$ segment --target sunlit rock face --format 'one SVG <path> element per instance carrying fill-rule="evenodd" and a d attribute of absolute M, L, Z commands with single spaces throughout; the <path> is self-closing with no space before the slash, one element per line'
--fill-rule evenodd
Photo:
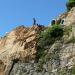
<path fill-rule="evenodd" d="M 74 7 L 68 12 L 64 12 L 64 13 L 59 15 L 56 19 L 52 20 L 51 24 L 54 25 L 52 24 L 62 25 L 69 26 L 73 24 L 75 24 L 75 7 Z"/>
<path fill-rule="evenodd" d="M 58 72 L 59 69 L 62 69 L 67 67 L 67 70 L 69 70 L 74 66 L 75 62 L 75 44 L 71 42 L 69 43 L 65 43 L 63 42 L 62 44 L 62 40 L 57 41 L 56 40 L 54 44 L 46 48 L 48 49 L 44 50 L 46 51 L 46 57 L 43 58 L 47 61 L 45 63 L 40 65 L 39 62 L 40 64 L 40 58 L 37 64 L 36 60 L 37 52 L 38 51 L 37 48 L 38 36 L 40 32 L 46 28 L 47 27 L 45 27 L 38 25 L 33 25 L 32 27 L 28 27 L 20 26 L 16 28 L 10 32 L 6 34 L 7 35 L 1 38 L 0 39 L 0 75 L 59 75 Z M 65 25 L 63 26 L 64 28 L 69 26 L 72 25 L 72 31 L 71 31 L 69 36 L 66 38 L 63 37 L 63 40 L 65 40 L 65 42 L 71 39 L 72 37 L 72 32 L 75 37 L 75 7 L 70 10 L 70 11 L 63 14 L 59 16 L 58 17 L 55 22 L 55 24 L 56 24 L 60 23 L 58 24 Z M 38 65 L 42 66 L 43 68 L 41 72 L 37 72 Z M 67 73 L 70 71 L 67 71 L 66 75 L 70 75 Z"/>
<path fill-rule="evenodd" d="M 22 26 L 20 26 L 10 32 L 5 36 L 1 39 L 0 40 L 0 62 L 1 60 L 0 65 L 0 75 L 5 75 L 3 74 L 8 75 L 9 73 L 9 71 L 14 63 L 15 62 L 19 61 L 26 62 L 35 61 L 37 50 L 36 52 L 36 47 L 38 34 L 42 29 L 43 31 L 43 27 L 34 25 L 35 26 L 30 27 L 30 28 Z"/>
<path fill-rule="evenodd" d="M 66 26 L 73 25 L 71 24 L 75 23 L 75 7 L 73 7 L 68 13 L 66 18 L 65 19 L 64 23 Z"/>
<path fill-rule="evenodd" d="M 59 20 L 60 21 L 59 24 L 67 26 L 71 25 L 75 23 L 75 7 L 74 7 L 68 12 L 66 12 L 58 16 L 57 20 L 56 18 L 56 24 Z"/>

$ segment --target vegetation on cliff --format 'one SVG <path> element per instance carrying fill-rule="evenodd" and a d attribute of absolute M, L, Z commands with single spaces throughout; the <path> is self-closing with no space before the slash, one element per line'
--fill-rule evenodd
<path fill-rule="evenodd" d="M 5 51 L 5 54 L 1 56 L 4 58 L 0 58 L 1 59 L 0 68 L 0 69 L 4 71 L 4 66 L 6 66 L 6 73 L 8 70 L 8 66 L 10 66 L 11 69 L 9 70 L 9 74 L 13 68 L 13 67 L 15 64 L 12 65 L 11 62 L 9 65 L 4 65 L 6 64 L 2 61 L 4 60 L 8 62 L 7 63 L 10 61 L 13 63 L 16 63 L 17 61 L 31 64 L 32 62 L 32 64 L 36 62 L 38 62 L 37 65 L 37 66 L 34 72 L 36 71 L 38 72 L 42 72 L 44 69 L 43 70 L 43 65 L 46 65 L 47 61 L 49 63 L 49 67 L 51 67 L 51 69 L 49 71 L 44 71 L 51 74 L 50 72 L 54 73 L 57 72 L 57 74 L 55 75 L 69 75 L 67 74 L 69 71 L 70 75 L 75 75 L 75 67 L 73 63 L 73 62 L 75 59 L 75 54 L 72 52 L 74 48 L 73 48 L 75 45 L 74 46 L 75 41 L 74 32 L 72 35 L 72 33 L 75 29 L 73 29 L 72 25 L 64 26 L 64 24 L 65 18 L 61 18 L 60 22 L 63 21 L 63 25 L 59 24 L 61 23 L 55 23 L 51 26 L 50 27 L 46 27 L 39 25 L 34 25 L 33 27 L 29 28 L 27 28 L 23 26 L 18 27 L 13 31 L 6 36 L 2 38 L 1 39 L 0 43 L 1 49 L 3 52 L 2 48 L 4 48 L 4 52 L 1 53 L 4 53 Z M 75 0 L 69 0 L 67 4 L 67 9 L 68 11 L 73 7 L 75 6 Z M 6 58 L 6 54 L 7 55 L 7 59 L 8 57 L 9 55 L 10 60 L 8 58 L 8 61 L 7 61 Z M 73 16 L 73 13 L 69 13 L 69 15 Z M 45 70 L 48 68 L 48 67 L 45 67 Z M 70 23 L 73 24 L 73 22 Z M 73 61 L 72 59 L 73 58 L 74 58 Z M 23 70 L 25 69 L 23 68 L 22 68 Z M 14 46 L 13 48 L 11 47 Z M 70 63 L 71 65 L 68 64 Z M 70 69 L 67 68 L 69 67 Z M 59 22 L 59 20 L 57 21 Z M 67 14 L 68 16 L 68 13 Z M 10 65 L 11 64 L 11 67 Z M 30 70 L 30 67 L 29 68 Z"/>
<path fill-rule="evenodd" d="M 62 37 L 64 32 L 62 26 L 60 25 L 54 25 L 50 27 L 49 27 L 45 30 L 40 33 L 39 36 L 38 44 L 37 51 L 38 49 L 37 53 L 38 52 L 37 58 L 40 59 L 40 62 L 38 66 L 38 71 L 40 71 L 44 68 L 42 68 L 44 63 L 46 62 L 45 57 L 47 54 L 47 47 L 51 46 L 56 40 L 60 40 Z"/>
<path fill-rule="evenodd" d="M 67 7 L 68 12 L 72 7 L 75 7 L 75 0 L 69 0 L 66 5 Z"/>
<path fill-rule="evenodd" d="M 39 46 L 42 47 L 47 46 L 54 43 L 55 40 L 60 39 L 63 35 L 63 29 L 61 25 L 53 25 L 52 27 L 48 27 L 47 29 L 40 33 L 38 43 Z"/>

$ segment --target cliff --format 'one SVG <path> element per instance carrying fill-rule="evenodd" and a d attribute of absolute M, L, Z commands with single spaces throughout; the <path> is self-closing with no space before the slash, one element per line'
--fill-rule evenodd
<path fill-rule="evenodd" d="M 9 75 L 9 71 L 10 71 L 14 63 L 19 61 L 26 62 L 31 62 L 31 61 L 35 62 L 36 54 L 37 53 L 36 48 L 37 43 L 38 33 L 41 32 L 39 31 L 44 29 L 44 27 L 40 26 L 33 26 L 29 28 L 28 27 L 20 26 L 10 32 L 4 37 L 1 39 L 0 40 L 0 72 L 1 74 L 0 75 L 4 75 L 5 72 L 5 75 Z"/>
<path fill-rule="evenodd" d="M 53 39 L 48 35 L 50 35 L 48 31 L 48 30 L 52 28 L 52 26 L 48 27 L 45 27 L 41 25 L 33 25 L 32 27 L 28 27 L 20 26 L 14 29 L 5 36 L 0 39 L 0 75 L 72 75 L 72 71 L 74 66 L 75 66 L 75 7 L 73 7 L 70 11 L 63 14 L 59 16 L 58 17 L 55 22 L 55 24 L 60 24 L 64 31 L 63 36 L 59 39 L 57 39 L 53 38 Z M 47 38 L 45 37 L 41 41 L 43 42 L 40 45 L 40 46 L 43 45 L 41 49 L 41 47 L 38 47 L 39 36 L 42 32 L 42 36 L 39 38 L 42 38 L 43 36 L 47 36 Z M 51 43 L 48 42 L 51 40 Z M 39 54 L 40 52 L 40 56 L 39 58 Z M 46 32 L 48 33 L 45 33 Z M 45 43 L 47 44 L 44 44 Z"/>

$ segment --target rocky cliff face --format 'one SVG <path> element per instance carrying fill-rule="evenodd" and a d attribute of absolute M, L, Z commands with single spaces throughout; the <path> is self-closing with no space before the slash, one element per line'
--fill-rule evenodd
<path fill-rule="evenodd" d="M 75 24 L 75 7 L 74 7 L 69 11 L 71 12 L 68 12 L 66 17 L 64 21 L 64 25 L 68 26 L 73 24 L 74 22 Z"/>
<path fill-rule="evenodd" d="M 15 63 L 19 61 L 24 62 L 29 62 L 33 61 L 34 63 L 35 60 L 37 51 L 36 50 L 37 41 L 38 33 L 41 31 L 39 30 L 43 30 L 43 27 L 41 26 L 32 26 L 31 28 L 23 27 L 25 26 L 20 26 L 18 27 L 9 33 L 4 37 L 1 39 L 0 40 L 0 75 L 9 75 L 10 71 L 12 68 L 14 64 Z"/>
<path fill-rule="evenodd" d="M 55 24 L 59 24 L 67 26 L 72 25 L 74 22 L 75 24 L 75 7 L 74 7 L 68 12 L 66 12 L 58 16 L 55 21 Z"/>
<path fill-rule="evenodd" d="M 39 25 L 35 25 L 29 28 L 28 27 L 20 26 L 8 33 L 7 35 L 0 39 L 0 75 L 71 75 L 71 72 L 72 68 L 75 64 L 75 22 L 74 24 L 75 20 L 75 7 L 71 9 L 71 11 L 61 15 L 55 20 L 58 21 L 60 20 L 59 24 L 60 22 L 61 24 L 62 20 L 64 20 L 63 25 L 66 25 L 63 28 L 65 29 L 66 28 L 68 29 L 68 33 L 70 29 L 70 33 L 67 35 L 68 34 L 64 34 L 64 35 L 58 42 L 58 40 L 53 43 L 55 44 L 51 44 L 53 45 L 47 47 L 45 51 L 45 57 L 42 57 L 44 58 L 38 60 L 38 62 L 36 62 L 37 52 L 38 51 L 37 48 L 38 36 L 41 31 L 45 29 L 44 27 Z"/>

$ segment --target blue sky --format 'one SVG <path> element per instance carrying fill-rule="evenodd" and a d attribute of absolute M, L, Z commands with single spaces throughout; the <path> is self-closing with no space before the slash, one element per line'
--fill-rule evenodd
<path fill-rule="evenodd" d="M 31 26 L 32 24 L 32 18 L 33 18 L 35 17 L 37 21 L 37 23 L 42 24 L 46 26 L 49 25 L 51 20 L 55 18 L 60 14 L 66 11 L 66 9 L 65 5 L 67 1 L 68 0 L 0 0 L 0 36 L 5 35 L 5 33 L 10 31 L 15 28 L 15 27 L 20 25 Z"/>

